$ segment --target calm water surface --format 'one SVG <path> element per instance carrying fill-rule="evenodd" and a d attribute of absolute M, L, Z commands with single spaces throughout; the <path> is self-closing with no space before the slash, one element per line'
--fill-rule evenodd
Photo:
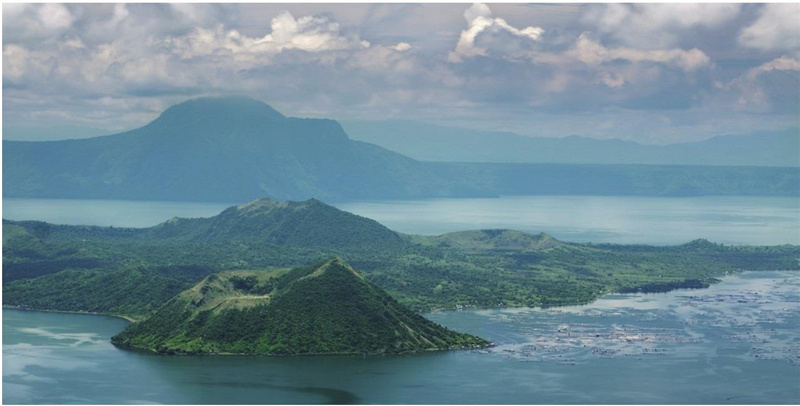
<path fill-rule="evenodd" d="M 650 295 L 609 295 L 590 305 L 548 309 L 477 310 L 428 314 L 428 318 L 457 330 L 478 334 L 498 344 L 492 349 L 387 357 L 165 357 L 115 349 L 108 339 L 127 325 L 125 320 L 97 316 L 3 310 L 3 403 L 493 403 L 631 403 L 800 404 L 800 274 L 789 272 L 750 272 L 727 277 L 709 289 Z"/>
<path fill-rule="evenodd" d="M 214 216 L 228 207 L 240 203 L 213 203 L 191 202 L 152 201 L 102 200 L 62 199 L 31 199 L 3 198 L 3 218 L 14 220 L 37 220 L 57 224 L 126 227 L 150 227 L 175 217 L 193 218 Z"/>
<path fill-rule="evenodd" d="M 378 221 L 394 230 L 407 233 L 435 235 L 455 231 L 494 228 L 507 228 L 536 233 L 545 232 L 565 241 L 649 244 L 680 244 L 699 238 L 727 244 L 752 244 L 757 245 L 800 244 L 800 199 L 793 197 L 694 197 L 688 198 L 573 196 L 509 196 L 493 199 L 441 199 L 344 203 L 337 207 Z"/>
<path fill-rule="evenodd" d="M 517 196 L 512 197 L 469 199 L 443 199 L 334 203 L 341 209 L 376 220 L 399 232 L 432 235 L 471 229 L 508 228 L 537 233 L 545 231 L 564 241 L 663 244 L 680 244 L 699 238 L 727 244 L 754 244 L 759 245 L 800 244 L 800 199 L 791 197 L 705 197 L 683 198 L 569 196 Z M 15 220 L 39 220 L 62 224 L 80 224 L 110 226 L 145 227 L 154 225 L 174 217 L 210 217 L 236 203 L 153 202 L 139 201 L 36 199 L 5 199 L 3 203 L 3 217 Z"/>

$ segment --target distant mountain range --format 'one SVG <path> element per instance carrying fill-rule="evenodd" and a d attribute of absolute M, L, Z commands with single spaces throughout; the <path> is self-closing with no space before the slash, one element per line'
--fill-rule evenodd
<path fill-rule="evenodd" d="M 195 99 L 170 107 L 152 122 L 140 128 L 120 134 L 83 139 L 41 142 L 3 141 L 3 197 L 210 201 L 247 201 L 264 196 L 282 200 L 302 200 L 313 198 L 329 200 L 400 199 L 439 197 L 487 197 L 518 194 L 639 195 L 677 196 L 706 195 L 800 195 L 800 170 L 796 168 L 624 165 L 585 165 L 422 162 L 372 144 L 350 140 L 337 121 L 286 117 L 262 102 L 250 98 L 228 97 Z M 468 149 L 461 143 L 453 143 L 452 149 Z"/>
<path fill-rule="evenodd" d="M 563 138 L 522 136 L 514 133 L 475 130 L 409 121 L 344 121 L 343 125 L 351 139 L 368 142 L 422 161 L 465 162 L 601 164 L 691 165 L 766 166 L 791 167 L 800 166 L 800 129 L 714 137 L 704 141 L 663 145 L 648 145 L 616 139 L 604 140 L 573 136 Z"/>
<path fill-rule="evenodd" d="M 143 127 L 120 134 L 84 139 L 43 142 L 5 141 L 3 150 L 4 196 L 16 196 L 214 201 L 247 201 L 259 195 L 281 199 L 326 198 L 340 196 L 362 198 L 460 194 L 464 191 L 454 189 L 452 181 L 436 175 L 414 160 L 374 145 L 349 140 L 339 124 L 332 120 L 287 118 L 262 102 L 247 98 L 230 97 L 194 99 L 171 107 L 155 120 Z"/>

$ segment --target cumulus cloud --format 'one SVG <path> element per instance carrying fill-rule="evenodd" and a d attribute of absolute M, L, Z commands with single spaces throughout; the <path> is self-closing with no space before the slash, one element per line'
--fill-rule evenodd
<path fill-rule="evenodd" d="M 746 76 L 751 79 L 754 79 L 758 76 L 765 73 L 775 71 L 800 71 L 800 60 L 785 55 L 780 57 L 749 70 Z"/>
<path fill-rule="evenodd" d="M 511 26 L 503 18 L 493 18 L 489 6 L 477 2 L 464 12 L 464 17 L 467 21 L 469 27 L 462 31 L 454 51 L 449 54 L 448 60 L 453 63 L 458 63 L 466 59 L 478 56 L 487 56 L 488 52 L 493 51 L 503 52 L 505 56 L 514 57 L 519 57 L 522 50 L 529 49 L 544 33 L 544 28 L 531 26 L 520 29 Z"/>
<path fill-rule="evenodd" d="M 4 79 L 15 81 L 20 79 L 25 74 L 27 67 L 29 57 L 29 53 L 24 47 L 12 44 L 4 47 L 3 52 L 3 73 Z"/>
<path fill-rule="evenodd" d="M 625 47 L 607 48 L 594 39 L 587 33 L 583 33 L 577 40 L 573 49 L 567 52 L 567 54 L 588 65 L 598 65 L 618 60 L 624 60 L 632 63 L 645 62 L 663 63 L 677 66 L 686 71 L 690 72 L 710 65 L 710 59 L 705 53 L 695 48 L 690 50 L 675 49 L 663 50 L 639 50 Z"/>
<path fill-rule="evenodd" d="M 318 52 L 365 48 L 371 46 L 368 41 L 360 40 L 356 35 L 346 35 L 341 33 L 338 24 L 323 17 L 308 16 L 296 18 L 288 12 L 283 12 L 271 20 L 271 32 L 262 37 L 250 37 L 234 29 L 227 30 L 221 25 L 214 29 L 197 28 L 186 36 L 166 38 L 164 43 L 185 59 L 214 55 L 227 54 L 242 62 L 267 62 L 269 56 L 288 50 L 298 50 L 308 52 Z"/>
<path fill-rule="evenodd" d="M 789 51 L 800 51 L 800 4 L 792 3 L 768 4 L 764 5 L 757 20 L 747 27 L 743 29 L 738 39 L 741 44 L 748 47 L 766 51 L 778 50 Z"/>
<path fill-rule="evenodd" d="M 346 66 L 360 70 L 368 71 L 378 74 L 390 74 L 389 80 L 396 79 L 398 74 L 402 75 L 416 73 L 416 69 L 419 62 L 416 58 L 407 54 L 411 47 L 408 43 L 400 43 L 393 46 L 373 46 L 360 52 L 353 54 L 350 59 L 346 62 Z"/>
<path fill-rule="evenodd" d="M 3 24 L 4 38 L 32 38 L 41 39 L 50 38 L 63 32 L 73 27 L 77 18 L 67 5 L 51 3 L 37 5 L 31 4 L 8 3 L 3 5 Z"/>
<path fill-rule="evenodd" d="M 676 123 L 691 113 L 698 124 L 703 117 L 714 117 L 715 123 L 736 119 L 739 128 L 749 112 L 758 112 L 757 124 L 796 121 L 799 52 L 780 35 L 766 36 L 767 20 L 776 18 L 770 6 L 746 5 L 609 5 L 587 6 L 415 4 L 409 5 L 222 4 L 14 4 L 4 5 L 3 57 L 4 118 L 19 129 L 32 122 L 119 130 L 147 123 L 168 105 L 199 95 L 246 94 L 263 99 L 288 114 L 346 119 L 395 117 L 425 119 L 472 117 L 482 123 L 517 122 L 517 129 L 550 128 L 548 135 L 610 131 L 596 125 L 613 108 L 623 122 L 629 109 L 650 118 L 669 112 Z M 614 129 L 614 137 L 625 131 L 638 137 L 639 123 Z M 554 125 L 553 111 L 570 119 Z M 565 112 L 578 112 L 582 125 Z"/>
<path fill-rule="evenodd" d="M 25 3 L 8 3 L 3 5 L 3 13 L 6 18 L 11 19 L 16 19 L 20 17 L 29 6 L 29 4 Z"/>
<path fill-rule="evenodd" d="M 651 49 L 676 46 L 681 34 L 688 32 L 689 37 L 697 34 L 691 30 L 699 28 L 715 28 L 732 21 L 739 15 L 741 8 L 740 4 L 711 4 L 689 3 L 661 4 L 615 4 L 593 5 L 582 18 L 582 22 L 594 28 L 597 32 L 608 36 L 622 44 L 640 49 Z"/>
<path fill-rule="evenodd" d="M 529 61 L 535 64 L 566 65 L 578 63 L 591 67 L 622 61 L 634 64 L 645 62 L 663 64 L 677 67 L 687 72 L 692 72 L 711 64 L 710 58 L 702 51 L 696 48 L 685 50 L 677 48 L 669 49 L 650 49 L 642 50 L 632 47 L 606 47 L 588 31 L 578 36 L 570 48 L 561 52 L 545 52 L 532 47 L 534 43 L 541 42 L 544 29 L 540 27 L 515 28 L 500 18 L 493 18 L 490 8 L 483 4 L 474 4 L 463 14 L 469 26 L 462 32 L 454 51 L 449 54 L 449 61 L 457 63 L 476 56 L 497 56 L 502 59 L 518 61 Z M 606 72 L 602 74 L 602 82 L 612 87 L 620 87 L 625 81 L 618 75 L 611 75 Z M 655 13 L 663 20 L 670 21 L 675 20 L 674 8 L 656 8 L 670 12 Z M 563 73 L 557 79 L 555 86 L 549 86 L 550 89 L 564 89 L 566 85 Z M 690 22 L 683 21 L 682 24 L 692 24 L 700 20 L 693 16 Z"/>
<path fill-rule="evenodd" d="M 213 4 L 183 3 L 170 3 L 169 6 L 172 11 L 181 19 L 192 24 L 197 25 L 213 24 L 217 19 L 215 8 Z"/>
<path fill-rule="evenodd" d="M 626 81 L 623 75 L 610 73 L 608 72 L 603 72 L 599 77 L 600 82 L 601 82 L 605 85 L 610 88 L 615 88 L 620 87 L 625 84 Z"/>
<path fill-rule="evenodd" d="M 792 99 L 788 102 L 793 104 L 795 112 L 800 98 L 800 75 L 793 72 L 800 72 L 800 59 L 784 55 L 750 69 L 743 75 L 720 87 L 726 90 L 737 92 L 738 96 L 734 105 L 738 110 L 749 110 L 757 112 L 764 112 L 770 109 L 772 103 L 771 99 L 780 98 L 782 93 Z M 782 82 L 777 90 L 774 84 L 770 84 L 764 77 L 768 78 L 774 74 L 789 73 L 794 79 L 794 83 L 787 86 Z"/>
<path fill-rule="evenodd" d="M 397 51 L 403 52 L 411 49 L 412 47 L 411 45 L 405 42 L 400 42 L 394 46 L 394 49 Z"/>
<path fill-rule="evenodd" d="M 59 83 L 66 86 L 77 85 L 89 92 L 95 92 L 104 88 L 108 91 L 122 91 L 125 85 L 137 87 L 155 84 L 175 87 L 209 85 L 213 83 L 215 73 L 232 72 L 268 64 L 281 53 L 293 51 L 312 55 L 368 48 L 370 44 L 354 34 L 342 32 L 338 24 L 324 17 L 306 16 L 296 18 L 288 12 L 283 12 L 271 19 L 269 32 L 262 36 L 248 36 L 235 29 L 225 29 L 222 24 L 212 29 L 197 27 L 185 34 L 170 36 L 153 35 L 144 38 L 121 36 L 110 41 L 88 46 L 77 36 L 38 43 L 31 47 L 15 44 L 4 45 L 4 80 L 33 87 L 47 82 L 49 87 Z M 120 24 L 130 15 L 125 5 L 119 4 L 114 6 L 108 19 L 98 24 L 90 24 L 88 30 L 110 29 Z M 40 15 L 48 15 L 52 26 L 63 26 L 68 19 L 62 12 L 64 7 L 53 9 L 44 5 L 36 12 Z"/>
<path fill-rule="evenodd" d="M 55 30 L 62 29 L 70 27 L 74 20 L 74 18 L 69 10 L 63 4 L 47 3 L 41 6 L 38 11 L 38 18 L 44 28 Z"/>
<path fill-rule="evenodd" d="M 301 106 L 321 102 L 334 106 L 343 106 L 356 100 L 368 100 L 379 86 L 408 87 L 430 81 L 424 77 L 429 70 L 419 68 L 414 47 L 407 41 L 390 41 L 374 44 L 360 37 L 356 30 L 342 27 L 328 16 L 310 15 L 295 17 L 289 10 L 272 13 L 260 29 L 220 23 L 209 26 L 210 17 L 216 16 L 205 6 L 118 5 L 72 5 L 70 28 L 52 16 L 51 26 L 61 27 L 57 35 L 44 33 L 46 27 L 27 24 L 19 27 L 26 35 L 9 35 L 3 45 L 3 74 L 7 119 L 16 116 L 19 123 L 37 116 L 37 121 L 59 122 L 79 110 L 65 107 L 84 106 L 80 125 L 119 129 L 119 120 L 104 116 L 92 116 L 96 107 L 88 107 L 98 96 L 120 101 L 116 104 L 106 103 L 105 109 L 120 114 L 123 106 L 139 109 L 142 114 L 152 114 L 166 105 L 193 95 L 236 93 L 254 94 L 269 93 L 272 103 L 302 101 Z M 54 15 L 44 5 L 31 5 L 11 10 L 26 21 L 38 23 L 40 14 Z M 44 108 L 48 103 L 56 103 L 60 107 Z M 160 103 L 143 103 L 149 98 Z M 134 112 L 127 117 L 142 117 Z"/>

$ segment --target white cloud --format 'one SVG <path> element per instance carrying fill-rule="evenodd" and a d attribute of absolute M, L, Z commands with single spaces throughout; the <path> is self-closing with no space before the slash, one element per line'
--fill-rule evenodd
<path fill-rule="evenodd" d="M 394 46 L 394 48 L 396 51 L 403 52 L 411 49 L 412 47 L 411 45 L 405 42 L 400 42 Z"/>
<path fill-rule="evenodd" d="M 468 28 L 462 31 L 454 51 L 449 54 L 448 60 L 453 63 L 458 63 L 470 58 L 478 56 L 486 56 L 490 50 L 497 51 L 505 51 L 506 55 L 512 58 L 520 57 L 519 50 L 526 49 L 533 43 L 539 40 L 544 32 L 544 28 L 531 26 L 521 29 L 516 28 L 510 25 L 502 18 L 493 18 L 490 8 L 486 4 L 476 3 L 464 12 L 464 16 L 468 23 Z"/>
<path fill-rule="evenodd" d="M 580 21 L 591 26 L 598 32 L 609 36 L 625 45 L 642 49 L 654 49 L 675 46 L 681 34 L 686 30 L 690 37 L 696 34 L 690 31 L 699 28 L 717 28 L 733 20 L 739 15 L 741 8 L 740 4 L 713 4 L 691 3 L 659 4 L 613 4 L 591 6 Z"/>
<path fill-rule="evenodd" d="M 22 78 L 27 69 L 27 64 L 29 56 L 29 52 L 24 48 L 17 45 L 11 44 L 4 47 L 3 52 L 3 78 L 9 80 L 16 81 Z"/>
<path fill-rule="evenodd" d="M 407 52 L 412 47 L 406 43 L 400 43 L 393 46 L 373 46 L 367 49 L 361 50 L 352 54 L 345 64 L 348 67 L 365 71 L 380 75 L 385 75 L 389 81 L 395 81 L 401 78 L 397 75 L 407 75 L 417 73 L 417 69 L 419 62 L 413 55 Z"/>
<path fill-rule="evenodd" d="M 3 78 L 13 84 L 46 94 L 68 91 L 77 94 L 107 94 L 174 89 L 213 88 L 217 86 L 228 89 L 237 84 L 246 88 L 250 82 L 236 78 L 241 71 L 273 64 L 279 56 L 284 64 L 316 62 L 325 64 L 340 59 L 351 58 L 352 54 L 369 48 L 370 44 L 354 34 L 342 31 L 337 23 L 325 17 L 307 16 L 296 18 L 287 12 L 279 13 L 271 19 L 268 34 L 261 36 L 249 36 L 235 29 L 225 29 L 221 23 L 216 28 L 208 29 L 199 26 L 183 34 L 169 36 L 159 35 L 140 36 L 141 21 L 131 20 L 131 12 L 123 3 L 108 7 L 98 7 L 106 18 L 90 21 L 83 25 L 83 31 L 73 29 L 75 35 L 65 34 L 23 44 L 6 43 L 3 48 L 4 60 Z M 37 15 L 46 15 L 50 26 L 61 27 L 74 19 L 64 7 L 49 8 L 45 5 L 30 10 Z M 90 30 L 96 39 L 99 33 L 106 33 L 108 42 L 83 41 L 82 34 Z M 394 68 L 401 70 L 409 66 L 393 59 Z M 281 56 L 287 51 L 295 51 L 293 55 Z M 399 46 L 407 51 L 411 45 Z M 387 47 L 394 53 L 400 53 L 392 47 Z"/>
<path fill-rule="evenodd" d="M 692 72 L 711 65 L 710 58 L 702 51 L 696 48 L 685 50 L 679 48 L 642 50 L 632 47 L 606 47 L 588 32 L 582 33 L 575 41 L 570 48 L 561 52 L 543 52 L 532 47 L 536 42 L 540 42 L 544 30 L 539 27 L 516 28 L 499 18 L 493 18 L 490 8 L 483 4 L 474 4 L 463 14 L 469 25 L 461 34 L 455 50 L 449 54 L 449 61 L 456 63 L 475 56 L 492 56 L 515 61 L 529 61 L 535 64 L 563 66 L 579 64 L 603 72 L 603 65 L 618 61 L 625 61 L 632 64 L 647 62 L 673 66 L 688 72 Z M 672 7 L 642 8 L 658 16 L 661 21 L 677 21 L 676 11 L 683 9 Z M 627 6 L 615 5 L 608 8 L 607 22 L 624 21 L 631 12 Z M 599 81 L 611 87 L 618 87 L 626 82 L 621 74 L 613 75 L 604 71 Z M 548 91 L 563 91 L 567 86 L 564 74 L 555 76 L 544 88 Z M 685 25 L 699 24 L 698 16 L 689 17 L 690 21 L 681 21 Z M 708 10 L 704 6 L 699 10 Z M 692 5 L 689 10 L 696 10 Z M 717 17 L 721 21 L 725 18 Z"/>
<path fill-rule="evenodd" d="M 71 26 L 74 20 L 74 18 L 69 10 L 63 4 L 50 3 L 46 3 L 39 8 L 38 13 L 38 18 L 39 20 L 45 28 L 55 30 L 67 28 Z"/>
<path fill-rule="evenodd" d="M 733 80 L 726 85 L 721 86 L 722 89 L 739 93 L 734 106 L 739 110 L 744 110 L 758 112 L 764 112 L 770 110 L 770 91 L 764 88 L 764 83 L 760 77 L 775 72 L 800 72 L 800 60 L 784 55 L 753 68 L 749 69 L 745 74 Z"/>
<path fill-rule="evenodd" d="M 273 19 L 271 25 L 272 33 L 257 41 L 259 43 L 271 42 L 275 44 L 281 49 L 297 49 L 312 52 L 331 50 L 346 49 L 354 46 L 370 46 L 355 38 L 348 38 L 340 34 L 338 23 L 329 21 L 327 18 L 321 17 L 307 16 L 296 19 L 286 10 Z"/>
<path fill-rule="evenodd" d="M 653 62 L 677 66 L 686 71 L 690 72 L 710 65 L 710 59 L 705 53 L 697 49 L 685 50 L 680 49 L 658 50 L 648 50 L 644 51 L 626 47 L 608 48 L 590 38 L 589 34 L 585 33 L 578 38 L 573 49 L 567 53 L 588 65 L 598 65 L 616 60 L 624 60 L 632 63 L 645 62 Z"/>
<path fill-rule="evenodd" d="M 781 4 L 767 4 L 763 6 L 759 18 L 751 25 L 743 29 L 739 37 L 739 41 L 742 45 L 752 48 L 768 51 L 774 50 L 797 51 L 800 47 L 800 4 L 792 3 L 785 3 Z"/>
<path fill-rule="evenodd" d="M 620 87 L 625 84 L 625 79 L 622 75 L 618 74 L 614 74 L 605 72 L 600 75 L 600 81 L 605 85 L 610 88 L 615 88 Z"/>
<path fill-rule="evenodd" d="M 754 79 L 761 74 L 774 71 L 800 71 L 800 60 L 784 55 L 761 65 L 755 68 L 749 70 L 746 76 L 750 79 Z"/>
<path fill-rule="evenodd" d="M 573 111 L 600 117 L 612 108 L 673 112 L 677 123 L 693 108 L 710 108 L 713 114 L 696 114 L 695 123 L 714 116 L 714 123 L 758 112 L 757 123 L 797 120 L 797 63 L 800 51 L 782 43 L 797 37 L 755 35 L 775 11 L 758 5 L 597 5 L 431 5 L 205 4 L 177 5 L 131 4 L 4 5 L 3 77 L 6 118 L 21 123 L 77 123 L 85 126 L 121 129 L 148 122 L 164 107 L 193 96 L 238 93 L 258 97 L 291 114 L 341 118 L 381 118 L 391 113 L 397 117 L 438 118 L 453 114 L 484 114 L 484 120 L 522 120 L 519 129 L 530 128 L 529 112 Z M 552 134 L 606 131 L 589 124 L 579 124 L 572 118 L 550 129 Z M 752 70 L 742 72 L 741 61 L 752 61 Z M 639 123 L 626 130 L 638 137 Z M 536 119 L 547 120 L 547 112 Z"/>
<path fill-rule="evenodd" d="M 268 62 L 270 56 L 289 50 L 298 50 L 312 53 L 363 48 L 368 48 L 371 44 L 354 36 L 341 33 L 338 24 L 323 17 L 306 16 L 295 19 L 289 12 L 282 12 L 271 20 L 271 32 L 262 37 L 250 37 L 234 29 L 226 30 L 221 24 L 215 29 L 197 28 L 185 36 L 167 38 L 164 43 L 184 59 L 206 56 L 231 55 L 236 61 L 254 64 Z"/>
<path fill-rule="evenodd" d="M 172 3 L 171 3 L 168 5 L 180 18 L 194 25 L 211 23 L 216 20 L 215 12 L 213 4 Z"/>
<path fill-rule="evenodd" d="M 11 20 L 19 18 L 26 10 L 31 5 L 26 3 L 6 3 L 2 5 L 2 9 L 4 18 Z"/>

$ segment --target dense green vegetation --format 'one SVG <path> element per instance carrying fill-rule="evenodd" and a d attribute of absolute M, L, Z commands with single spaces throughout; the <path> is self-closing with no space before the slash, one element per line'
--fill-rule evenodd
<path fill-rule="evenodd" d="M 645 195 L 654 196 L 719 195 L 757 195 L 800 196 L 800 167 L 715 166 L 533 164 L 421 162 L 372 144 L 350 140 L 338 123 L 332 120 L 288 118 L 261 102 L 245 98 L 200 98 L 172 106 L 153 122 L 128 132 L 93 138 L 44 142 L 3 141 L 3 196 L 11 197 L 76 198 L 147 200 L 220 201 L 247 201 L 263 195 L 278 199 L 403 199 L 421 197 L 463 197 L 532 194 L 569 195 Z M 591 156 L 614 156 L 591 147 Z M 755 150 L 750 142 L 744 150 L 752 156 Z M 797 151 L 783 147 L 789 156 Z"/>
<path fill-rule="evenodd" d="M 117 345 L 148 349 L 161 353 L 204 354 L 230 353 L 237 354 L 372 354 L 397 353 L 484 346 L 490 344 L 479 338 L 451 331 L 428 320 L 398 303 L 386 293 L 369 282 L 338 258 L 316 266 L 276 272 L 235 272 L 209 276 L 197 285 L 172 299 L 148 319 L 130 326 L 111 340 Z"/>
<path fill-rule="evenodd" d="M 270 244 L 303 247 L 337 247 L 349 249 L 395 251 L 403 248 L 408 245 L 402 236 L 373 220 L 342 211 L 314 199 L 301 202 L 278 202 L 268 199 L 259 199 L 246 204 L 229 208 L 213 218 L 182 219 L 176 218 L 144 231 L 143 237 L 154 239 L 171 239 L 181 241 L 217 242 L 222 241 L 257 241 Z M 347 224 L 346 228 L 333 233 L 343 224 Z"/>
<path fill-rule="evenodd" d="M 314 199 L 301 202 L 278 202 L 268 199 L 258 199 L 246 204 L 230 207 L 218 215 L 208 218 L 174 218 L 156 226 L 147 228 L 126 228 L 83 226 L 63 226 L 34 221 L 17 222 L 4 220 L 4 226 L 8 228 L 4 234 L 4 240 L 14 241 L 12 249 L 25 256 L 24 249 L 32 248 L 28 255 L 38 255 L 44 241 L 83 242 L 86 249 L 99 249 L 103 243 L 130 242 L 141 243 L 156 242 L 164 244 L 216 244 L 220 243 L 263 244 L 308 248 L 318 247 L 363 250 L 397 251 L 409 246 L 407 238 L 370 219 L 339 210 Z"/>
<path fill-rule="evenodd" d="M 93 269 L 86 270 L 70 269 L 37 278 L 20 280 L 13 284 L 13 288 L 4 290 L 4 305 L 11 305 L 26 308 L 101 313 L 128 317 L 135 319 L 144 319 L 170 299 L 190 285 L 186 278 L 175 277 L 165 268 L 152 268 L 150 269 L 107 270 Z"/>
<path fill-rule="evenodd" d="M 234 269 L 266 270 L 307 266 L 337 254 L 358 269 L 367 279 L 413 310 L 451 309 L 457 306 L 543 306 L 585 303 L 612 291 L 662 291 L 675 288 L 707 286 L 723 274 L 739 270 L 799 269 L 800 247 L 790 245 L 769 247 L 729 247 L 701 240 L 678 246 L 617 245 L 564 243 L 544 234 L 534 235 L 508 230 L 480 230 L 433 236 L 411 236 L 398 234 L 373 221 L 344 212 L 317 201 L 284 204 L 262 200 L 228 209 L 218 216 L 199 220 L 173 219 L 162 225 L 143 229 L 51 225 L 39 222 L 3 221 L 3 281 L 4 305 L 43 309 L 113 313 L 143 319 L 177 293 L 192 286 L 213 273 Z M 245 278 L 239 282 L 243 287 L 253 282 Z"/>

